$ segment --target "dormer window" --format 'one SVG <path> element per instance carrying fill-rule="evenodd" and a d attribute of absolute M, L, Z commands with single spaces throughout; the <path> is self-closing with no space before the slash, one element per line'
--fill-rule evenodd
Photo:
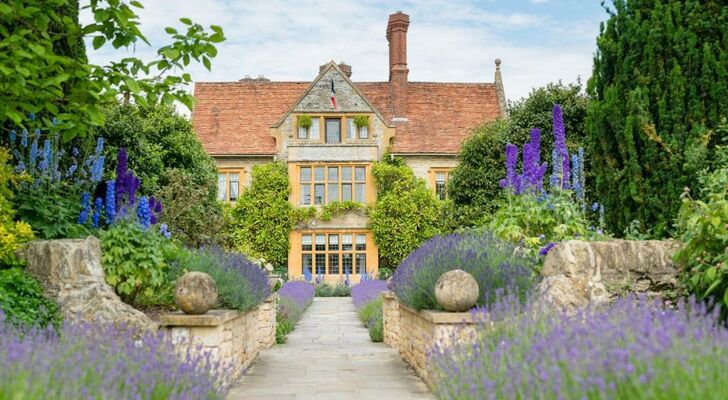
<path fill-rule="evenodd" d="M 319 129 L 319 118 L 315 117 L 313 118 L 307 115 L 302 115 L 298 117 L 298 135 L 298 139 L 308 139 L 317 140 L 320 138 Z"/>

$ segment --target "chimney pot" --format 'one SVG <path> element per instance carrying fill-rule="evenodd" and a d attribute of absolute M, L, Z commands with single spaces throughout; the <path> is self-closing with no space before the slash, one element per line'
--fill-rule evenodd
<path fill-rule="evenodd" d="M 351 78 L 352 72 L 352 67 L 344 62 L 343 61 L 338 64 L 339 69 L 349 78 Z"/>

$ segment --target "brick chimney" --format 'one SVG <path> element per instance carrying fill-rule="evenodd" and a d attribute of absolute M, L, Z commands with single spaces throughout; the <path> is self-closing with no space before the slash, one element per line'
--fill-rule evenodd
<path fill-rule="evenodd" d="M 389 45 L 389 75 L 390 95 L 392 100 L 393 110 L 393 119 L 397 122 L 401 122 L 406 121 L 407 101 L 407 84 L 408 80 L 407 55 L 407 32 L 409 24 L 409 16 L 399 11 L 389 16 L 386 35 Z"/>

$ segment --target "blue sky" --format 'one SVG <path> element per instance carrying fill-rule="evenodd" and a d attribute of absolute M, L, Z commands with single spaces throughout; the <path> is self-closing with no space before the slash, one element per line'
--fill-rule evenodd
<path fill-rule="evenodd" d="M 388 15 L 399 10 L 411 15 L 408 39 L 408 62 L 411 81 L 460 81 L 489 82 L 493 80 L 495 58 L 501 58 L 506 95 L 511 101 L 526 96 L 532 88 L 554 81 L 574 82 L 579 76 L 584 82 L 589 78 L 599 23 L 607 17 L 598 0 L 569 0 L 467 1 L 423 0 L 411 1 L 278 0 L 250 1 L 228 0 L 145 0 L 145 9 L 139 11 L 143 31 L 151 41 L 153 48 L 143 45 L 124 51 L 103 48 L 90 54 L 91 61 L 101 63 L 133 54 L 143 58 L 151 57 L 156 49 L 166 43 L 165 26 L 180 27 L 179 18 L 187 16 L 204 25 L 217 24 L 223 27 L 228 40 L 218 46 L 219 53 L 210 72 L 198 65 L 189 69 L 196 81 L 235 81 L 247 75 L 262 75 L 273 80 L 313 80 L 320 65 L 330 60 L 345 61 L 353 67 L 353 81 L 385 81 L 388 76 L 388 50 L 385 34 Z"/>

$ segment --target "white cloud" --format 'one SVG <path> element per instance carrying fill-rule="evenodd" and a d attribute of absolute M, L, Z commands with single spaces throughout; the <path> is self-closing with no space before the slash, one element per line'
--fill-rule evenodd
<path fill-rule="evenodd" d="M 466 2 L 452 2 L 445 0 L 405 0 L 392 3 L 384 0 L 361 2 L 333 0 L 267 1 L 183 0 L 149 0 L 144 3 L 146 8 L 139 11 L 142 27 L 155 48 L 138 45 L 133 54 L 147 59 L 153 56 L 156 48 L 166 43 L 165 26 L 182 26 L 177 19 L 186 16 L 206 26 L 214 24 L 223 26 L 228 41 L 218 45 L 218 56 L 214 59 L 212 73 L 197 65 L 189 69 L 194 79 L 200 81 L 236 81 L 247 74 L 255 77 L 262 74 L 273 80 L 312 80 L 317 74 L 319 65 L 331 60 L 345 61 L 352 66 L 354 81 L 385 81 L 388 77 L 388 50 L 385 34 L 388 15 L 398 10 L 410 14 L 411 22 L 408 37 L 408 60 L 411 81 L 493 81 L 494 59 L 501 58 L 506 95 L 513 100 L 528 94 L 532 87 L 558 80 L 569 82 L 589 77 L 598 22 L 570 21 L 566 24 L 549 15 L 518 12 L 490 12 L 476 1 Z M 101 63 L 130 54 L 105 48 L 89 54 L 92 62 Z"/>

